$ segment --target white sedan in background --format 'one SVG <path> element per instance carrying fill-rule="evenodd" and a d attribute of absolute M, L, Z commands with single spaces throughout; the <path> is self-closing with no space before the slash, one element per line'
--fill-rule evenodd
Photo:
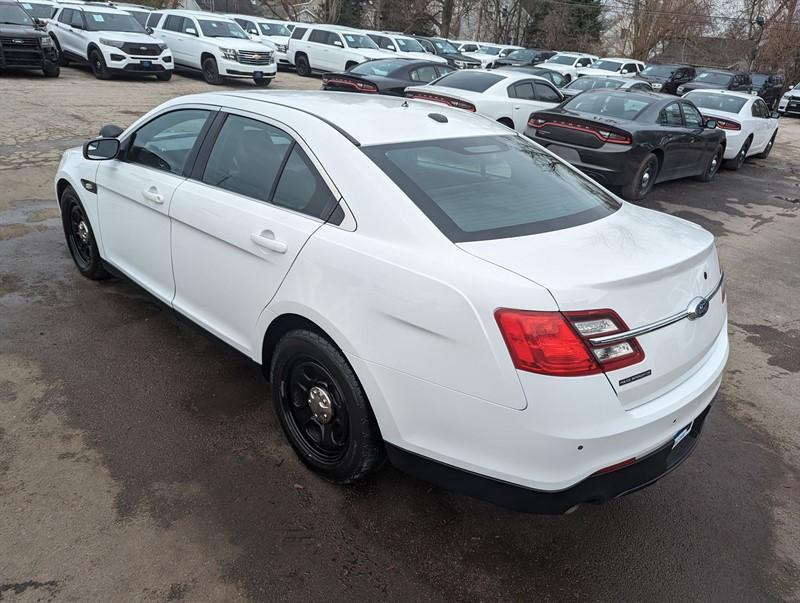
<path fill-rule="evenodd" d="M 400 98 L 335 93 L 226 91 L 171 99 L 113 135 L 64 152 L 54 184 L 68 248 L 81 275 L 97 280 L 118 272 L 264 367 L 278 420 L 298 457 L 313 470 L 335 483 L 351 483 L 378 469 L 386 457 L 397 467 L 463 492 L 527 512 L 564 513 L 583 503 L 598 503 L 643 488 L 678 467 L 694 450 L 722 377 L 728 354 L 726 295 L 713 236 L 695 223 L 620 201 L 572 166 L 507 128 L 469 113 Z"/>
<path fill-rule="evenodd" d="M 406 88 L 406 97 L 434 102 L 481 114 L 524 134 L 531 113 L 541 110 L 551 108 L 564 100 L 563 94 L 548 80 L 522 71 L 514 74 L 511 70 L 495 71 L 459 70 L 444 76 L 424 86 L 414 86 Z"/>
<path fill-rule="evenodd" d="M 602 76 L 615 75 L 625 77 L 634 77 L 640 73 L 645 67 L 645 62 L 627 58 L 603 58 L 594 62 L 591 66 L 582 68 L 578 70 L 578 77 L 589 76 Z"/>
<path fill-rule="evenodd" d="M 724 167 L 737 171 L 749 156 L 755 156 L 762 159 L 767 157 L 772 149 L 778 128 L 778 117 L 771 112 L 763 99 L 746 93 L 733 91 L 708 89 L 687 92 L 683 97 L 693 102 L 705 118 L 717 121 L 717 128 L 724 130 L 726 137 L 725 158 Z"/>

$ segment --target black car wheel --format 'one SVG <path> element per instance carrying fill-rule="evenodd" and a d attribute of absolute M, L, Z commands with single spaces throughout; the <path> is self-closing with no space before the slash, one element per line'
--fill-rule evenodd
<path fill-rule="evenodd" d="M 104 80 L 109 79 L 110 75 L 102 54 L 99 50 L 93 50 L 90 54 L 90 64 L 92 72 L 97 79 Z"/>
<path fill-rule="evenodd" d="M 297 74 L 303 77 L 307 77 L 311 75 L 311 69 L 307 57 L 304 55 L 298 55 L 295 60 L 296 66 L 296 70 Z"/>
<path fill-rule="evenodd" d="M 630 182 L 622 187 L 621 196 L 627 200 L 634 201 L 642 199 L 650 192 L 656 181 L 659 172 L 660 164 L 658 159 L 654 154 L 650 154 L 643 160 L 634 176 Z"/>
<path fill-rule="evenodd" d="M 293 448 L 303 462 L 326 479 L 338 483 L 349 483 L 359 480 L 382 464 L 385 454 L 382 439 L 367 399 L 355 374 L 343 354 L 327 339 L 320 334 L 306 330 L 295 330 L 284 335 L 275 348 L 270 369 L 273 403 L 283 429 Z"/>
<path fill-rule="evenodd" d="M 170 81 L 174 72 L 171 70 L 169 70 L 156 74 L 156 78 L 160 81 Z"/>
<path fill-rule="evenodd" d="M 219 73 L 216 60 L 212 57 L 207 57 L 202 63 L 202 73 L 205 80 L 208 84 L 215 85 L 221 85 L 223 81 Z"/>
<path fill-rule="evenodd" d="M 68 185 L 61 195 L 61 204 L 62 224 L 69 250 L 75 264 L 82 275 L 93 280 L 103 280 L 110 276 L 103 265 L 90 223 L 83 207 L 75 191 Z"/>
<path fill-rule="evenodd" d="M 767 145 L 761 153 L 755 155 L 756 158 L 761 159 L 766 159 L 769 155 L 774 144 L 775 138 L 776 138 L 777 130 L 773 134 L 770 140 Z"/>
<path fill-rule="evenodd" d="M 43 68 L 43 72 L 46 77 L 59 77 L 60 73 L 60 66 L 56 63 L 46 63 Z"/>
<path fill-rule="evenodd" d="M 722 163 L 724 153 L 724 149 L 720 144 L 716 149 L 706 165 L 705 171 L 696 178 L 703 182 L 709 182 L 715 177 Z"/>
<path fill-rule="evenodd" d="M 749 137 L 748 138 L 735 158 L 724 161 L 724 168 L 736 171 L 740 169 L 745 162 L 749 148 L 753 140 Z"/>

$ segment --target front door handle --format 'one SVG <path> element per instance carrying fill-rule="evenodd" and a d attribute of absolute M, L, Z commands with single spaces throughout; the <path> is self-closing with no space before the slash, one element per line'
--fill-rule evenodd
<path fill-rule="evenodd" d="M 151 187 L 147 190 L 141 192 L 144 199 L 153 203 L 160 204 L 164 204 L 164 196 L 158 193 L 156 187 Z"/>
<path fill-rule="evenodd" d="M 288 247 L 286 243 L 276 239 L 274 233 L 270 230 L 265 230 L 259 233 L 255 233 L 251 234 L 251 241 L 257 245 L 264 248 L 281 254 L 286 253 Z"/>

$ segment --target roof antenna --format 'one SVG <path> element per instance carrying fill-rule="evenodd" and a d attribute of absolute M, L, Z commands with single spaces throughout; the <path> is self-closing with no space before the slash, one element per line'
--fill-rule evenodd
<path fill-rule="evenodd" d="M 403 108 L 408 108 L 409 106 L 407 100 L 404 100 L 404 101 L 401 106 Z"/>

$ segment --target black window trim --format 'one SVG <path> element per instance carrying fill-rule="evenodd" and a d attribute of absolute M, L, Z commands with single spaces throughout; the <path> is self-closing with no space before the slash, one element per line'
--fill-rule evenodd
<path fill-rule="evenodd" d="M 185 177 L 200 184 L 231 194 L 236 195 L 253 202 L 267 205 L 272 208 L 290 212 L 303 217 L 325 223 L 341 226 L 348 215 L 352 215 L 343 202 L 343 197 L 323 169 L 319 169 L 311 157 L 311 153 L 297 140 L 303 140 L 283 124 L 275 120 L 271 120 L 261 115 L 231 108 L 220 107 L 202 141 L 193 160 L 192 170 Z M 277 172 L 267 201 L 257 199 L 204 182 L 203 176 L 212 151 L 224 124 L 229 116 L 235 116 L 259 122 L 279 130 L 292 141 Z M 285 167 L 295 148 L 302 152 L 310 166 L 328 189 L 332 201 L 329 208 L 322 212 L 323 218 L 273 203 L 273 198 Z M 342 211 L 336 212 L 341 207 Z"/>

